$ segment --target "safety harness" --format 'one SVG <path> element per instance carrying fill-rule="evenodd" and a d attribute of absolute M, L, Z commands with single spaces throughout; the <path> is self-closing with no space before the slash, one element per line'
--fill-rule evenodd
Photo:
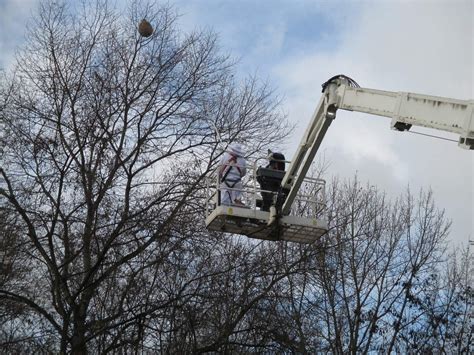
<path fill-rule="evenodd" d="M 236 168 L 238 170 L 240 178 L 242 175 L 242 172 L 239 166 L 233 165 L 237 163 L 237 156 L 231 153 L 229 153 L 230 157 L 228 161 L 222 165 L 222 166 L 219 173 L 221 178 L 221 182 L 225 182 L 224 183 L 228 188 L 232 189 L 237 183 L 241 181 L 241 178 L 237 179 L 238 180 L 226 180 L 226 178 L 232 168 Z M 228 189 L 226 192 L 229 196 L 229 200 L 232 201 L 231 193 Z"/>

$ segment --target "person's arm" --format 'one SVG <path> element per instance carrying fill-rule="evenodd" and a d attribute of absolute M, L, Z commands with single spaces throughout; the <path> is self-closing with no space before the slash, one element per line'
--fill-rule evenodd
<path fill-rule="evenodd" d="M 224 152 L 224 153 L 221 157 L 219 163 L 219 175 L 221 176 L 226 167 L 225 163 L 226 164 L 227 163 L 229 156 L 230 155 L 226 152 Z"/>

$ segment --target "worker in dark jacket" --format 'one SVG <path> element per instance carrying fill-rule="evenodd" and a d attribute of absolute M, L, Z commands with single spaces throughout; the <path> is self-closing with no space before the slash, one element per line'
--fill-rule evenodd
<path fill-rule="evenodd" d="M 274 195 L 279 191 L 282 179 L 284 175 L 285 165 L 285 158 L 283 154 L 275 152 L 270 151 L 269 149 L 268 153 L 269 153 L 267 158 L 269 162 L 265 168 L 260 167 L 257 171 L 257 180 L 259 183 L 262 190 L 266 190 L 261 192 L 262 198 L 261 211 L 269 211 L 270 207 L 273 203 Z"/>

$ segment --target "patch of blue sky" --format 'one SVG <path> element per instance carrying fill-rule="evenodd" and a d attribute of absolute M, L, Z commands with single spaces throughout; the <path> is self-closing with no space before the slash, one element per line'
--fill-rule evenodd
<path fill-rule="evenodd" d="M 179 22 L 187 32 L 195 28 L 206 28 L 211 29 L 219 35 L 222 50 L 239 60 L 237 70 L 241 76 L 256 74 L 260 77 L 271 79 L 272 74 L 271 68 L 287 58 L 317 51 L 331 52 L 336 51 L 341 44 L 342 35 L 352 26 L 352 22 L 360 8 L 353 2 L 337 2 L 306 0 L 296 1 L 281 0 L 273 1 L 268 0 L 258 1 L 243 0 L 239 1 L 209 0 L 179 0 L 175 2 L 176 10 L 182 15 Z"/>

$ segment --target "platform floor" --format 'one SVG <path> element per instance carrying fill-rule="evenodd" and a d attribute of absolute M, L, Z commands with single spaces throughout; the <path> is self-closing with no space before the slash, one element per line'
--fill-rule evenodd
<path fill-rule="evenodd" d="M 292 216 L 283 216 L 279 221 L 279 225 L 267 226 L 269 212 L 233 206 L 218 206 L 206 219 L 206 225 L 209 230 L 245 235 L 251 238 L 267 240 L 282 240 L 303 243 L 311 243 L 317 241 L 327 230 L 327 222 L 322 220 Z"/>

